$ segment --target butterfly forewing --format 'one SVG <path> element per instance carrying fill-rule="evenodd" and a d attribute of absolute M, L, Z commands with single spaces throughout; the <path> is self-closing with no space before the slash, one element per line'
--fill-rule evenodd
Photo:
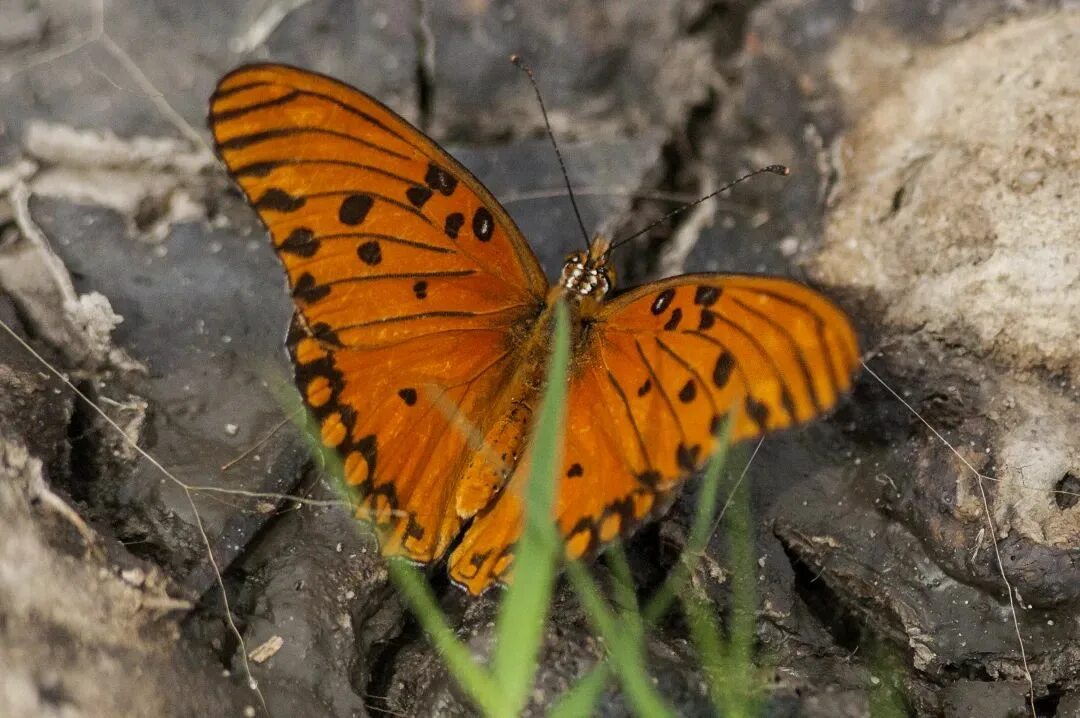
<path fill-rule="evenodd" d="M 327 77 L 294 68 L 268 64 L 243 67 L 222 78 L 211 100 L 210 123 L 219 155 L 271 233 L 274 247 L 284 266 L 298 313 L 288 338 L 300 393 L 320 424 L 323 443 L 338 450 L 358 499 L 357 514 L 377 525 L 386 552 L 425 561 L 440 557 L 460 526 L 451 501 L 463 466 L 473 452 L 469 441 L 484 426 L 489 400 L 505 383 L 515 340 L 541 309 L 548 284 L 535 257 L 510 218 L 472 175 L 428 138 L 373 98 Z"/>

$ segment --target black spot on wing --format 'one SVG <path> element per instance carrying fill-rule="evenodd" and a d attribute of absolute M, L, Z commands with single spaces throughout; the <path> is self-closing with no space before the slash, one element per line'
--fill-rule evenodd
<path fill-rule="evenodd" d="M 430 163 L 425 178 L 425 182 L 430 189 L 438 191 L 445 196 L 450 196 L 456 188 L 458 181 L 445 169 L 434 163 Z"/>
<path fill-rule="evenodd" d="M 444 225 L 444 233 L 451 239 L 457 239 L 459 232 L 464 224 L 464 217 L 462 213 L 455 212 L 447 216 Z"/>
<path fill-rule="evenodd" d="M 410 203 L 418 209 L 422 208 L 426 202 L 430 199 L 433 193 L 431 189 L 424 187 L 414 186 L 406 190 L 406 196 Z"/>
<path fill-rule="evenodd" d="M 298 279 L 292 290 L 293 297 L 307 304 L 317 302 L 323 299 L 330 294 L 331 290 L 329 286 L 317 284 L 314 276 L 309 273 L 305 272 Z"/>
<path fill-rule="evenodd" d="M 656 470 L 647 470 L 636 475 L 637 480 L 650 488 L 655 488 L 661 480 L 661 474 Z"/>
<path fill-rule="evenodd" d="M 693 379 L 689 379 L 686 383 L 680 390 L 678 394 L 679 400 L 683 403 L 689 403 L 693 401 L 697 394 L 696 385 Z"/>
<path fill-rule="evenodd" d="M 712 377 L 713 381 L 717 388 L 724 388 L 730 379 L 733 370 L 735 366 L 735 361 L 733 355 L 725 349 L 718 358 L 714 367 Z"/>
<path fill-rule="evenodd" d="M 657 295 L 651 307 L 651 313 L 658 316 L 663 313 L 670 304 L 675 294 L 675 288 L 667 288 Z"/>
<path fill-rule="evenodd" d="M 711 306 L 717 302 L 721 293 L 719 288 L 705 285 L 697 286 L 694 300 L 695 304 L 701 305 L 706 307 Z"/>
<path fill-rule="evenodd" d="M 584 472 L 583 468 L 580 463 L 573 463 L 569 468 L 566 474 L 567 478 L 574 478 L 582 476 Z"/>
<path fill-rule="evenodd" d="M 361 224 L 366 218 L 373 205 L 374 201 L 371 196 L 364 194 L 353 194 L 346 197 L 342 202 L 339 209 L 339 219 L 344 225 L 355 226 Z"/>
<path fill-rule="evenodd" d="M 474 234 L 479 241 L 485 242 L 490 241 L 494 230 L 494 224 L 492 216 L 486 208 L 480 207 L 475 211 L 472 221 L 472 229 Z"/>
<path fill-rule="evenodd" d="M 344 346 L 341 341 L 336 332 L 326 322 L 318 322 L 310 327 L 311 336 L 321 342 L 340 348 Z"/>
<path fill-rule="evenodd" d="M 750 417 L 762 432 L 767 431 L 767 424 L 769 413 L 769 408 L 765 403 L 757 400 L 752 396 L 747 395 L 745 402 L 745 409 Z"/>
<path fill-rule="evenodd" d="M 304 227 L 298 227 L 291 232 L 279 246 L 280 251 L 301 257 L 308 258 L 314 255 L 318 250 L 320 245 L 319 241 L 314 238 L 314 234 L 311 229 Z"/>
<path fill-rule="evenodd" d="M 677 307 L 671 312 L 669 319 L 665 324 L 663 328 L 666 330 L 671 331 L 675 330 L 679 325 L 682 318 L 682 309 Z"/>
<path fill-rule="evenodd" d="M 692 471 L 696 469 L 701 450 L 701 446 L 697 444 L 690 446 L 680 443 L 677 448 L 676 453 L 676 461 L 678 466 L 685 471 Z"/>
<path fill-rule="evenodd" d="M 404 388 L 398 391 L 398 395 L 407 406 L 414 406 L 417 400 L 417 391 L 413 388 Z"/>
<path fill-rule="evenodd" d="M 358 257 L 366 264 L 373 266 L 381 263 L 382 259 L 380 244 L 376 241 L 372 240 L 364 243 L 359 246 L 357 250 Z"/>
<path fill-rule="evenodd" d="M 307 200 L 302 197 L 295 197 L 279 188 L 269 188 L 254 204 L 255 208 L 259 210 L 272 210 L 286 213 L 295 211 L 303 207 Z"/>

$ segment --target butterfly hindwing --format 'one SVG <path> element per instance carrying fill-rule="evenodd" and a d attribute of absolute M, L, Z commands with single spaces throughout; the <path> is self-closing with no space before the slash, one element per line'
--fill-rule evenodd
<path fill-rule="evenodd" d="M 542 307 L 548 284 L 535 257 L 509 216 L 467 170 L 411 125 L 368 95 L 322 75 L 280 65 L 244 66 L 222 78 L 211 100 L 210 123 L 217 151 L 270 232 L 275 251 L 284 265 L 297 312 L 288 340 L 301 396 L 319 423 L 324 445 L 337 449 L 356 495 L 358 516 L 375 523 L 386 551 L 426 562 L 440 556 L 461 525 L 452 507 L 455 485 L 472 451 L 469 438 L 486 420 L 487 401 L 509 380 L 506 372 L 516 339 Z"/>
<path fill-rule="evenodd" d="M 615 385 L 602 365 L 594 360 L 576 369 L 568 387 L 565 424 L 566 428 L 563 466 L 556 473 L 555 513 L 558 530 L 565 540 L 566 558 L 577 559 L 591 554 L 616 538 L 628 536 L 640 523 L 665 509 L 675 482 L 664 480 L 639 461 L 641 436 L 637 434 Z M 527 453 L 498 499 L 479 515 L 469 528 L 448 562 L 451 579 L 477 595 L 495 583 L 508 583 L 513 565 L 514 547 L 524 524 L 525 507 L 522 499 L 530 469 L 530 457 Z"/>
<path fill-rule="evenodd" d="M 806 422 L 828 411 L 849 388 L 860 358 L 856 338 L 847 316 L 821 294 L 795 281 L 765 276 L 704 274 L 679 276 L 638 287 L 603 305 L 596 319 L 599 352 L 604 363 L 623 387 L 636 425 L 653 438 L 647 443 L 650 461 L 665 475 L 677 474 L 687 465 L 699 466 L 710 452 L 706 448 L 719 416 L 733 412 L 732 441 L 740 441 Z"/>

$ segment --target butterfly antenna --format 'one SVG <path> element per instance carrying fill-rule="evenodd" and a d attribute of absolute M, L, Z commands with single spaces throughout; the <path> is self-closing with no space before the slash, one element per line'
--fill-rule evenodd
<path fill-rule="evenodd" d="M 537 98 L 545 124 L 548 136 L 554 149 L 575 215 L 585 241 L 587 250 L 589 246 L 589 235 L 582 218 L 568 175 L 563 159 L 550 124 L 542 96 L 531 69 L 518 54 L 513 54 L 510 59 L 514 65 L 525 72 Z"/>
<path fill-rule="evenodd" d="M 648 232 L 655 227 L 684 212 L 714 197 L 755 176 L 764 173 L 771 173 L 786 176 L 790 174 L 790 169 L 783 165 L 775 164 L 757 169 L 730 182 L 718 189 L 694 201 L 684 205 L 672 211 L 640 230 L 612 244 L 605 253 L 606 255 L 616 248 Z"/>

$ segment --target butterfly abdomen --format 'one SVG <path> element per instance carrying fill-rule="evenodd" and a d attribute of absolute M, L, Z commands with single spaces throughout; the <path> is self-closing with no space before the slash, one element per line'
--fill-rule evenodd
<path fill-rule="evenodd" d="M 505 389 L 492 405 L 487 423 L 464 472 L 456 494 L 456 508 L 458 516 L 464 520 L 475 515 L 492 501 L 513 474 L 525 450 L 532 427 L 534 408 L 539 401 L 551 346 L 553 321 L 553 306 L 549 298 L 549 303 L 522 337 L 520 344 L 515 347 L 519 361 Z"/>
<path fill-rule="evenodd" d="M 487 433 L 471 458 L 460 483 L 456 498 L 456 510 L 460 518 L 465 519 L 472 517 L 487 505 L 506 483 L 512 474 L 524 449 L 533 412 L 530 404 L 519 400 L 512 400 L 508 413 L 498 419 Z"/>

